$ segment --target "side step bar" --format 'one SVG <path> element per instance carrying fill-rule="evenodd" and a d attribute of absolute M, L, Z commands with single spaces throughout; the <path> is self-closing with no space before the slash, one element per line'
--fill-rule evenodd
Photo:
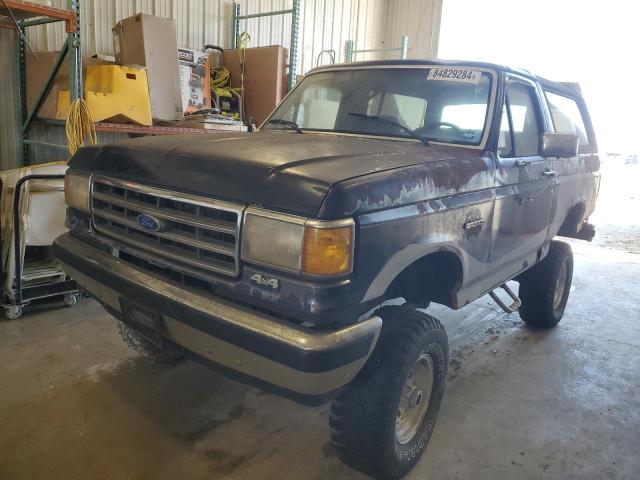
<path fill-rule="evenodd" d="M 510 289 L 506 283 L 504 283 L 498 287 L 505 291 L 509 295 L 514 302 L 510 305 L 506 305 L 498 296 L 495 292 L 495 289 L 488 293 L 494 301 L 508 314 L 510 314 L 518 310 L 521 305 L 521 301 L 519 297 Z"/>

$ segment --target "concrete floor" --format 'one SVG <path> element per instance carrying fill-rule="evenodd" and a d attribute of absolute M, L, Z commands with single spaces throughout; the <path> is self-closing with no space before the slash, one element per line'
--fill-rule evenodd
<path fill-rule="evenodd" d="M 67 479 L 173 479 L 178 478 L 201 479 L 324 479 L 365 478 L 339 463 L 329 445 L 327 406 L 308 408 L 232 381 L 189 361 L 173 366 L 155 366 L 128 350 L 118 337 L 112 319 L 91 299 L 73 307 L 30 311 L 20 320 L 0 322 L 0 479 L 62 478 Z M 640 256 L 573 242 L 576 262 L 574 285 L 565 317 L 556 330 L 538 333 L 525 328 L 516 315 L 507 316 L 484 298 L 458 312 L 432 307 L 447 327 L 453 351 L 445 399 L 434 435 L 425 456 L 408 478 L 471 479 L 521 478 L 637 479 L 640 468 L 640 287 Z"/>

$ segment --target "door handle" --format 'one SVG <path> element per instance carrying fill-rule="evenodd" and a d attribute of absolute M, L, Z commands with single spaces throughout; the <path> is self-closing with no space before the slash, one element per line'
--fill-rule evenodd
<path fill-rule="evenodd" d="M 514 161 L 514 165 L 517 167 L 523 167 L 529 165 L 531 162 L 527 160 L 521 159 L 517 159 Z"/>
<path fill-rule="evenodd" d="M 556 172 L 553 170 L 549 169 L 545 169 L 542 173 L 543 176 L 548 177 L 554 177 L 556 176 Z"/>

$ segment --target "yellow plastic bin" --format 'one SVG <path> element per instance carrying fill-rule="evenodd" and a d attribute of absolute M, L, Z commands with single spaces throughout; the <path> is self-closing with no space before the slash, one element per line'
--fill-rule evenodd
<path fill-rule="evenodd" d="M 86 67 L 86 77 L 84 81 L 84 96 L 94 121 L 110 120 L 134 122 L 143 125 L 152 125 L 152 121 L 146 69 L 142 68 L 107 64 L 108 65 L 92 65 Z M 67 118 L 70 99 L 69 91 L 59 91 L 57 118 Z"/>

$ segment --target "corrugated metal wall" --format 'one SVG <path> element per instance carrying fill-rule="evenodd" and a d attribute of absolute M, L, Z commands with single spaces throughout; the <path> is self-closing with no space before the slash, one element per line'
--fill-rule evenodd
<path fill-rule="evenodd" d="M 388 0 L 387 5 L 388 12 L 384 38 L 386 47 L 399 47 L 403 35 L 407 34 L 409 47 L 408 58 L 433 58 L 437 56 L 439 32 L 443 0 Z"/>
<path fill-rule="evenodd" d="M 112 54 L 113 48 L 111 29 L 119 20 L 140 12 L 171 18 L 176 21 L 178 46 L 200 50 L 204 44 L 215 44 L 227 49 L 231 46 L 233 0 L 83 0 L 81 4 L 81 29 L 84 54 L 91 55 L 95 53 Z M 300 58 L 299 74 L 314 66 L 318 52 L 327 49 L 335 50 L 342 61 L 345 41 L 354 39 L 360 48 L 380 48 L 383 44 L 388 0 L 303 0 L 301 5 Z M 246 20 L 241 22 L 241 31 L 246 30 L 251 36 L 250 46 L 261 46 L 277 44 L 289 47 L 291 31 L 291 15 Z M 56 24 L 28 28 L 28 38 L 36 51 L 58 50 L 64 41 L 63 25 Z M 291 8 L 292 0 L 239 0 L 242 14 L 264 12 Z M 41 2 L 64 9 L 65 0 L 40 0 Z"/>
<path fill-rule="evenodd" d="M 316 66 L 319 53 L 324 50 L 335 50 L 338 63 L 344 61 L 344 48 L 346 40 L 354 40 L 358 49 L 398 47 L 403 33 L 409 34 L 409 54 L 410 58 L 435 56 L 435 52 L 442 0 L 302 0 L 299 51 L 299 75 Z M 111 54 L 113 49 L 111 28 L 122 19 L 140 12 L 176 19 L 178 46 L 200 50 L 204 44 L 214 44 L 229 49 L 231 42 L 233 0 L 81 0 L 81 36 L 83 55 L 88 56 L 98 53 Z M 0 72 L 0 81 L 3 86 L 0 96 L 0 167 L 5 170 L 17 164 L 15 141 L 18 133 L 13 105 L 12 72 L 9 68 Z M 291 15 L 253 19 L 241 22 L 241 31 L 246 30 L 251 36 L 250 46 L 281 45 L 290 47 Z M 35 51 L 59 50 L 64 41 L 65 35 L 62 23 L 28 28 L 27 36 Z M 242 14 L 263 12 L 291 8 L 292 0 L 239 0 Z M 0 59 L 3 65 L 13 65 L 13 32 L 0 30 Z M 359 54 L 357 60 L 397 57 L 397 54 Z M 60 132 L 44 132 L 40 130 L 32 132 L 33 137 L 42 139 L 61 136 Z M 67 0 L 40 0 L 38 2 L 65 9 Z M 44 161 L 56 152 L 38 148 L 37 161 Z M 323 56 L 321 63 L 328 63 L 329 56 Z"/>

